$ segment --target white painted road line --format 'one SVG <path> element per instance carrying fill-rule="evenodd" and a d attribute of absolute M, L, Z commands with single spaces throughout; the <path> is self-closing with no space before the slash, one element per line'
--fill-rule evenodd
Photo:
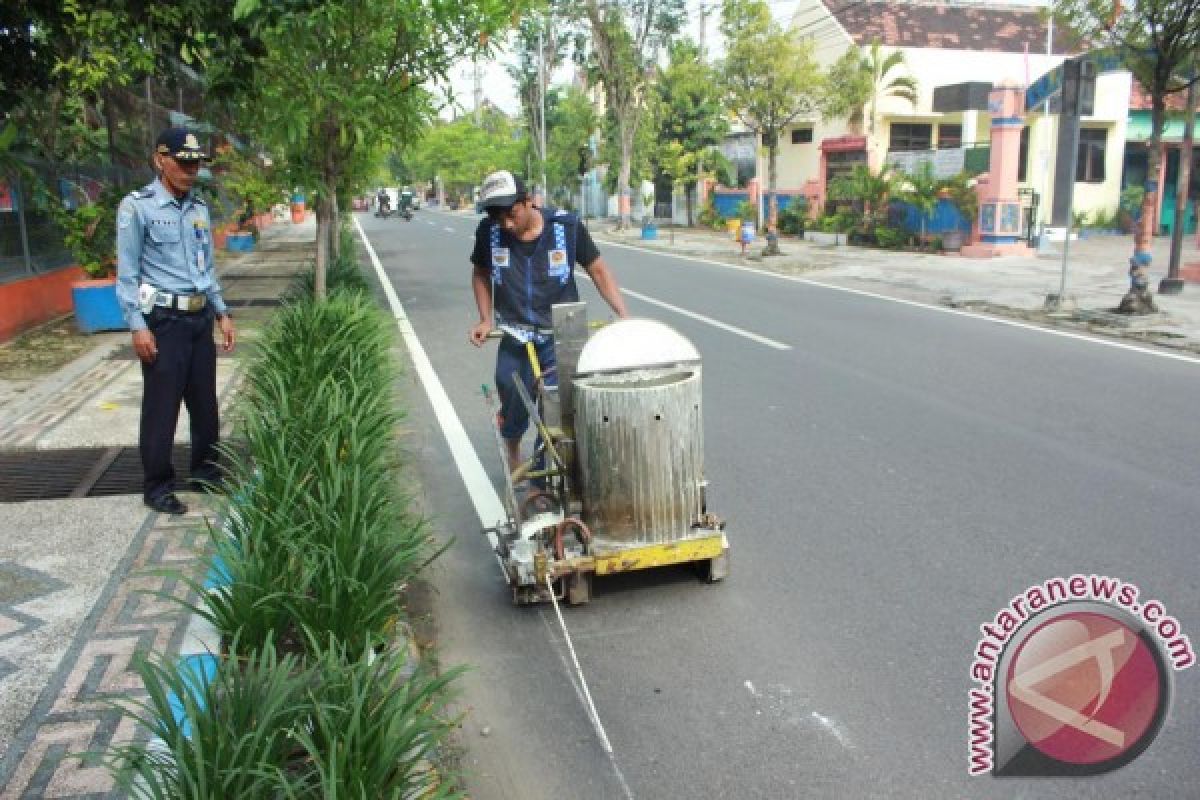
<path fill-rule="evenodd" d="M 605 240 L 601 240 L 603 244 L 720 267 L 728 270 L 752 273 L 769 278 L 787 281 L 914 307 L 941 313 L 961 316 L 995 324 L 1076 340 L 1141 354 L 1200 365 L 1200 359 L 1192 356 L 1056 329 L 1043 327 L 1020 321 L 905 299 L 801 277 L 770 272 L 685 254 L 675 254 L 655 249 Z"/>
<path fill-rule="evenodd" d="M 449 226 L 444 226 L 444 230 L 452 233 L 456 232 L 455 229 Z"/>
<path fill-rule="evenodd" d="M 426 391 L 440 427 L 444 434 L 452 456 L 465 484 L 470 498 L 483 528 L 494 526 L 507 520 L 507 513 L 460 421 L 455 410 L 422 346 L 374 249 L 356 218 L 355 224 L 377 274 L 406 345 L 412 357 L 417 374 Z M 488 533 L 488 540 L 495 555 L 497 541 L 494 533 Z"/>
<path fill-rule="evenodd" d="M 715 319 L 665 302 L 641 293 L 622 287 L 620 292 L 637 299 L 745 338 L 778 350 L 784 351 L 793 349 L 790 345 L 760 335 Z M 577 274 L 590 280 L 590 276 L 581 271 Z"/>
<path fill-rule="evenodd" d="M 460 421 L 457 414 L 416 334 L 376 253 L 358 220 L 354 217 L 354 223 L 363 242 L 410 354 L 420 381 L 426 391 L 455 463 L 462 477 L 482 527 L 489 528 L 507 520 L 507 513 Z M 633 796 L 620 769 L 594 706 L 584 705 L 589 718 L 598 729 L 610 764 L 614 770 L 626 797 L 631 800 Z M 494 532 L 488 531 L 487 536 L 493 554 L 504 576 L 503 564 L 496 550 L 497 538 Z M 567 676 L 574 686 L 574 678 L 568 670 Z"/>

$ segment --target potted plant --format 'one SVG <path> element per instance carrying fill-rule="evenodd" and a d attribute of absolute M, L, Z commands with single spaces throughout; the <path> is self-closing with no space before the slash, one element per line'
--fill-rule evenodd
<path fill-rule="evenodd" d="M 654 221 L 653 213 L 654 195 L 652 192 L 647 192 L 642 196 L 643 208 L 643 216 L 641 238 L 644 240 L 652 240 L 657 238 L 657 227 Z"/>
<path fill-rule="evenodd" d="M 86 277 L 72 283 L 71 288 L 76 322 L 81 332 L 88 333 L 109 330 L 128 330 L 116 296 L 116 223 L 117 208 L 124 192 L 113 186 L 103 191 L 95 202 L 70 206 L 65 203 L 51 202 L 52 214 L 57 224 L 64 233 L 64 242 Z"/>

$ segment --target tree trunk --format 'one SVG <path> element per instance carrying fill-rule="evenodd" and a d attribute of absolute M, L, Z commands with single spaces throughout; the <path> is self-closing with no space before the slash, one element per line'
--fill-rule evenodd
<path fill-rule="evenodd" d="M 767 246 L 763 255 L 780 255 L 777 234 L 778 210 L 777 193 L 777 169 L 778 131 L 771 135 L 770 143 L 768 147 L 768 201 Z"/>
<path fill-rule="evenodd" d="M 317 212 L 316 257 L 314 269 L 314 295 L 317 300 L 325 300 L 327 293 L 327 287 L 326 280 L 329 257 L 329 236 L 331 203 L 327 192 L 322 192 L 318 199 L 317 206 Z"/>
<path fill-rule="evenodd" d="M 1135 243 L 1129 271 L 1131 284 L 1127 299 L 1132 295 L 1142 296 L 1146 293 L 1148 282 L 1146 271 L 1152 262 L 1151 249 L 1156 222 L 1159 194 L 1161 190 L 1159 183 L 1159 175 L 1161 160 L 1161 129 L 1165 113 L 1165 98 L 1161 87 L 1156 87 L 1152 94 L 1152 118 L 1151 133 L 1148 142 L 1146 188 L 1143 201 L 1141 222 L 1135 233 Z"/>
<path fill-rule="evenodd" d="M 621 162 L 619 167 L 617 184 L 619 208 L 618 230 L 623 230 L 631 227 L 631 213 L 632 197 L 630 183 L 633 143 L 635 132 L 635 126 L 628 118 L 629 111 L 620 114 L 619 127 L 619 133 L 621 153 Z"/>
<path fill-rule="evenodd" d="M 692 227 L 694 224 L 693 213 L 693 194 L 694 190 L 692 187 L 685 185 L 685 198 L 686 218 L 688 227 Z"/>
<path fill-rule="evenodd" d="M 1187 89 L 1185 107 L 1184 135 L 1180 152 L 1179 167 L 1176 183 L 1176 202 L 1172 227 L 1172 235 L 1170 253 L 1166 279 L 1160 283 L 1159 293 L 1178 293 L 1182 291 L 1182 283 L 1179 279 L 1179 273 L 1186 216 L 1186 210 L 1190 187 L 1193 156 L 1194 132 L 1196 110 L 1195 101 L 1196 87 L 1193 83 Z"/>
<path fill-rule="evenodd" d="M 330 227 L 329 251 L 331 260 L 337 260 L 340 255 L 340 215 L 337 200 L 337 193 L 333 192 L 330 196 L 331 212 L 331 217 L 332 223 Z"/>

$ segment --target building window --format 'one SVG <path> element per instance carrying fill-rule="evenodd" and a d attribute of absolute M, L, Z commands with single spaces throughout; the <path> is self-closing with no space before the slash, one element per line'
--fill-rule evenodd
<path fill-rule="evenodd" d="M 1018 161 L 1018 182 L 1026 182 L 1027 178 L 1027 167 L 1029 147 L 1030 130 L 1028 126 L 1022 128 L 1020 139 L 1020 145 Z"/>
<path fill-rule="evenodd" d="M 889 151 L 919 151 L 932 149 L 932 124 L 924 124 L 892 123 L 890 127 Z"/>
<path fill-rule="evenodd" d="M 1076 182 L 1101 183 L 1105 181 L 1105 154 L 1107 135 L 1107 129 L 1080 129 L 1079 134 L 1079 146 L 1076 173 Z"/>
<path fill-rule="evenodd" d="M 944 149 L 957 148 L 962 146 L 962 124 L 939 124 L 938 129 L 937 149 Z"/>
<path fill-rule="evenodd" d="M 798 128 L 791 131 L 791 140 L 792 144 L 804 144 L 813 142 L 813 128 Z"/>

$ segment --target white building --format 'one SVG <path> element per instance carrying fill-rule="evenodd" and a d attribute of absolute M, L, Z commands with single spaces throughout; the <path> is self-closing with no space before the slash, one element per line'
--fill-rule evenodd
<path fill-rule="evenodd" d="M 868 50 L 873 41 L 880 41 L 882 53 L 903 52 L 909 74 L 919 83 L 916 106 L 896 97 L 881 98 L 873 129 L 869 119 L 852 129 L 846 120 L 803 119 L 782 135 L 778 158 L 780 190 L 803 191 L 812 201 L 822 203 L 829 180 L 863 162 L 876 167 L 894 152 L 985 146 L 989 143 L 991 118 L 985 110 L 935 114 L 932 100 L 935 87 L 972 81 L 999 84 L 1008 79 L 1026 87 L 1071 55 L 1057 36 L 1048 56 L 1048 27 L 1035 8 L 1016 6 L 858 0 L 801 0 L 790 27 L 813 44 L 815 58 L 826 69 L 853 45 Z M 1128 72 L 1102 74 L 1097 81 L 1094 112 L 1082 119 L 1073 207 L 1080 211 L 1114 213 L 1118 205 L 1131 79 Z M 1044 107 L 1027 115 L 1022 140 L 1020 185 L 1039 194 L 1039 219 L 1049 221 L 1059 115 L 1043 113 Z M 765 158 L 757 174 L 766 176 Z M 901 66 L 884 79 L 904 73 Z"/>

